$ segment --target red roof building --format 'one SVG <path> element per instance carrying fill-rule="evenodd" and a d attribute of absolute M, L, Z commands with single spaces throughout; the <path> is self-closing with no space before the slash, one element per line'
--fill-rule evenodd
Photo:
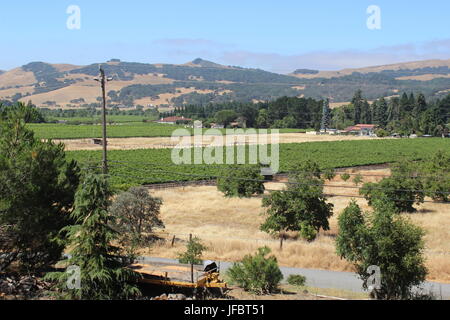
<path fill-rule="evenodd" d="M 344 130 L 344 132 L 351 133 L 351 132 L 358 133 L 361 135 L 373 135 L 375 134 L 375 130 L 377 127 L 377 125 L 369 124 L 357 124 L 357 125 L 349 127 Z"/>

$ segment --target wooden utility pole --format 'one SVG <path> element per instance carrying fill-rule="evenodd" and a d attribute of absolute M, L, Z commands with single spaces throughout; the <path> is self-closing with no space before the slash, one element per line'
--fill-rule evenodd
<path fill-rule="evenodd" d="M 103 161 L 102 165 L 103 169 L 103 174 L 107 174 L 108 172 L 107 155 L 107 141 L 106 118 L 106 82 L 112 80 L 112 78 L 107 78 L 105 75 L 104 69 L 100 66 L 99 70 L 100 72 L 99 78 L 93 79 L 95 80 L 99 82 L 100 82 L 102 91 L 102 115 L 103 137 L 103 143 L 102 141 L 103 149 Z"/>

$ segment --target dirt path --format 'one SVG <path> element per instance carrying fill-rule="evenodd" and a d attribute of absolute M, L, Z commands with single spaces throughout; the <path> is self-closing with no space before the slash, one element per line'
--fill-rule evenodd
<path fill-rule="evenodd" d="M 122 138 L 112 138 L 108 139 L 108 148 L 111 150 L 125 150 L 138 149 L 161 148 L 172 148 L 177 146 L 187 147 L 197 145 L 206 146 L 233 145 L 233 142 L 239 144 L 260 144 L 276 142 L 276 140 L 272 140 L 270 135 L 248 135 L 246 140 L 241 140 L 244 136 L 234 135 L 226 138 L 229 140 L 223 141 L 222 136 L 204 136 L 204 141 L 194 141 L 194 137 L 182 137 L 174 139 L 170 137 Z M 380 138 L 353 136 L 327 135 L 314 135 L 302 133 L 280 133 L 278 141 L 281 143 L 301 143 L 308 142 L 331 141 L 365 140 L 372 139 L 378 139 Z M 53 140 L 56 142 L 63 142 L 66 146 L 66 151 L 81 150 L 101 150 L 103 146 L 93 144 L 92 139 L 71 139 L 69 140 Z"/>

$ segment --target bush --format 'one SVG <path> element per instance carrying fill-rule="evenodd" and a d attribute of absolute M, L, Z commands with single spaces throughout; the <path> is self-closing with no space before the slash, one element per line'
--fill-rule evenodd
<path fill-rule="evenodd" d="M 147 236 L 152 232 L 154 228 L 163 228 L 164 226 L 163 222 L 159 218 L 162 201 L 160 198 L 152 197 L 149 193 L 148 189 L 144 187 L 132 187 L 127 192 L 123 192 L 119 194 L 113 203 L 110 209 L 111 213 L 115 216 L 115 227 L 121 234 L 121 242 L 126 245 L 137 246 L 144 244 Z"/>
<path fill-rule="evenodd" d="M 440 150 L 429 160 L 424 162 L 421 166 L 420 170 L 421 172 L 423 186 L 426 191 L 426 195 L 431 197 L 433 200 L 442 201 L 450 201 L 450 156 L 445 154 L 444 152 Z"/>
<path fill-rule="evenodd" d="M 389 134 L 389 132 L 383 129 L 377 129 L 375 133 L 377 137 L 387 137 Z"/>
<path fill-rule="evenodd" d="M 248 166 L 239 166 L 235 165 L 222 171 L 221 177 L 217 179 L 217 187 L 219 191 L 223 192 L 226 197 L 244 197 L 248 198 L 256 194 L 263 194 L 265 189 L 264 186 L 264 177 L 260 173 L 260 168 L 255 166 L 250 167 Z"/>
<path fill-rule="evenodd" d="M 240 263 L 234 263 L 232 267 L 227 272 L 227 274 L 230 278 L 232 283 L 235 283 L 248 291 L 258 294 L 265 294 L 272 293 L 277 289 L 278 285 L 283 278 L 281 271 L 278 265 L 276 257 L 272 256 L 266 257 L 271 251 L 268 247 L 258 248 L 258 252 L 254 256 L 250 255 L 246 255 Z"/>
<path fill-rule="evenodd" d="M 196 264 L 200 264 L 203 262 L 201 258 L 203 251 L 207 249 L 207 247 L 202 244 L 199 238 L 195 237 L 191 239 L 190 239 L 187 245 L 187 249 L 185 253 L 180 253 L 178 256 L 179 262 L 185 264 L 190 264 L 192 265 Z"/>
<path fill-rule="evenodd" d="M 360 277 L 363 281 L 363 288 L 367 290 L 372 283 L 368 283 L 370 275 L 367 270 L 371 266 L 379 266 L 381 274 L 381 286 L 372 291 L 373 296 L 379 299 L 414 299 L 414 293 L 412 288 L 419 285 L 425 281 L 427 270 L 425 266 L 423 232 L 421 228 L 417 227 L 401 216 L 395 214 L 395 208 L 391 202 L 376 200 L 374 204 L 374 211 L 372 215 L 364 215 L 356 202 L 351 202 L 338 219 L 339 232 L 336 241 L 336 249 L 339 256 L 353 263 Z"/>
<path fill-rule="evenodd" d="M 347 173 L 345 173 L 340 176 L 342 180 L 346 182 L 347 181 L 350 179 L 350 175 Z"/>
<path fill-rule="evenodd" d="M 269 197 L 263 198 L 263 207 L 267 208 L 265 213 L 267 217 L 264 223 L 260 227 L 262 231 L 274 234 L 282 234 L 287 231 L 298 231 L 303 238 L 309 241 L 314 240 L 320 229 L 329 230 L 329 224 L 328 220 L 331 216 L 333 212 L 333 204 L 326 202 L 326 198 L 323 194 L 323 181 L 321 178 L 321 172 L 315 162 L 308 161 L 296 169 L 290 179 L 292 183 L 288 185 L 287 190 L 276 191 L 272 192 Z"/>
<path fill-rule="evenodd" d="M 419 178 L 414 177 L 416 170 L 413 164 L 408 162 L 402 162 L 393 166 L 391 177 L 385 178 L 378 183 L 366 183 L 360 190 L 360 194 L 364 196 L 371 206 L 376 200 L 381 200 L 391 202 L 398 213 L 403 212 L 415 212 L 414 203 L 421 204 L 424 200 L 423 186 Z"/>
<path fill-rule="evenodd" d="M 306 281 L 306 277 L 301 275 L 296 275 L 290 274 L 287 280 L 288 284 L 295 286 L 301 287 L 305 285 Z"/>

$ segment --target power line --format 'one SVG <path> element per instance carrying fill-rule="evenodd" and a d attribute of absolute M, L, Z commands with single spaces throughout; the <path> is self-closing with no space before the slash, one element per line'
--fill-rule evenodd
<path fill-rule="evenodd" d="M 359 187 L 336 185 L 338 186 L 322 184 L 317 184 L 293 182 L 273 182 L 264 180 L 243 178 L 233 177 L 228 177 L 208 175 L 201 175 L 195 174 L 181 173 L 170 171 L 157 170 L 157 171 L 154 170 L 151 172 L 166 173 L 177 175 L 190 176 L 208 178 L 224 178 L 232 180 L 235 180 L 268 183 L 266 182 L 285 184 L 308 186 L 326 187 L 333 188 L 345 188 L 360 189 Z M 426 190 L 419 190 L 399 189 L 395 189 L 390 191 L 407 192 L 427 193 L 440 194 L 450 194 L 450 192 L 430 192 Z M 137 176 L 128 174 L 126 175 L 118 173 L 114 173 L 110 176 L 116 176 L 131 177 L 140 179 L 144 179 L 149 177 Z M 416 202 L 416 200 L 392 199 L 388 199 L 395 201 L 405 201 Z M 361 196 L 341 195 L 334 195 L 337 196 L 354 197 L 358 197 L 365 198 Z M 424 202 L 440 203 L 440 202 L 436 201 L 428 201 L 424 200 Z M 292 190 L 284 190 L 290 192 L 296 192 L 298 191 Z M 381 188 L 373 187 L 371 188 L 375 189 L 384 190 Z M 267 190 L 270 191 L 282 191 L 280 190 Z M 146 172 L 144 168 L 139 170 Z M 442 203 L 449 204 L 448 202 L 441 202 Z M 328 196 L 333 196 L 332 194 L 328 194 Z M 133 168 L 126 166 L 131 169 Z M 326 196 L 325 194 L 322 195 Z"/>
<path fill-rule="evenodd" d="M 131 164 L 134 165 L 139 164 L 146 165 L 154 167 L 171 167 L 193 169 L 201 167 L 209 169 L 210 168 L 215 168 L 229 170 L 245 170 L 246 168 L 242 167 L 238 167 L 235 165 L 231 165 L 225 164 L 221 165 L 207 164 L 168 164 L 170 163 L 162 164 L 155 164 L 147 162 L 139 161 L 110 160 L 109 162 L 119 165 Z M 392 177 L 392 175 L 380 174 L 369 174 L 353 173 L 341 172 L 334 170 L 333 174 L 338 175 L 342 175 L 347 174 L 351 176 L 374 177 Z M 442 175 L 397 175 L 396 173 L 395 177 L 410 178 L 442 178 Z M 319 172 L 309 171 L 289 171 L 279 173 L 285 175 L 293 175 L 298 173 L 321 174 L 327 174 L 326 169 Z M 255 166 L 255 164 L 244 164 L 241 166 Z M 444 174 L 450 173 L 450 172 L 444 171 Z M 340 170 L 345 170 L 345 168 L 341 168 Z M 93 163 L 98 163 L 96 162 L 90 162 Z"/>

